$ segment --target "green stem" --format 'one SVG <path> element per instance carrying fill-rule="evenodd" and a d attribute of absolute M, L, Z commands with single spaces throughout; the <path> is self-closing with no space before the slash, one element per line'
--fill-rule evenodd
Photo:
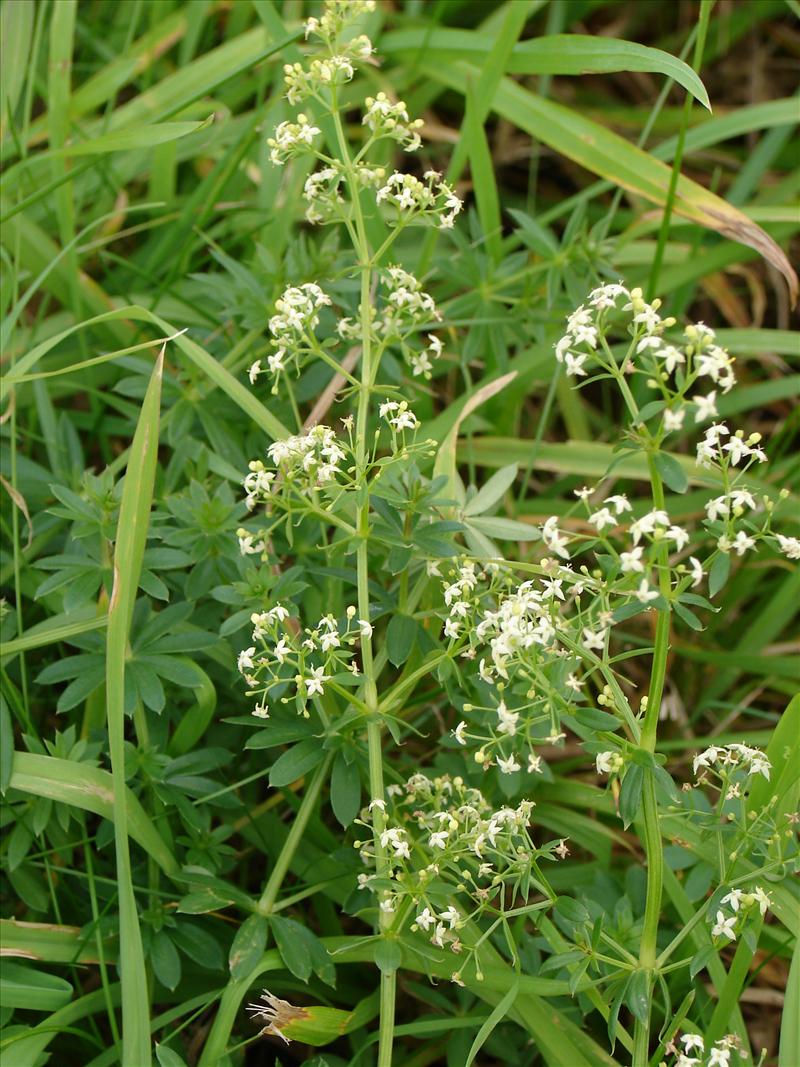
<path fill-rule="evenodd" d="M 654 775 L 649 770 L 645 777 L 642 796 L 643 841 L 647 860 L 647 883 L 645 907 L 639 955 L 639 968 L 647 972 L 651 990 L 656 966 L 656 953 L 664 874 L 664 862 L 656 796 Z M 652 754 L 655 750 L 660 707 L 665 681 L 669 648 L 670 626 L 670 611 L 668 607 L 659 610 L 656 625 L 650 682 L 640 744 L 642 749 Z M 646 1067 L 649 1061 L 650 1014 L 645 1021 L 637 1020 L 634 1031 L 633 1067 Z M 654 507 L 662 510 L 665 504 L 663 483 L 655 465 L 654 455 L 649 454 L 648 461 Z M 660 591 L 669 604 L 670 584 L 668 565 L 668 547 L 665 543 L 658 548 L 659 579 Z"/>
<path fill-rule="evenodd" d="M 370 310 L 372 269 L 370 251 L 360 201 L 360 190 L 334 96 L 332 110 L 338 143 L 347 174 L 353 205 L 360 279 L 361 370 L 356 426 L 356 474 L 365 478 L 357 511 L 357 594 L 359 618 L 370 621 L 368 540 L 369 530 L 369 491 L 365 476 L 370 393 L 377 366 L 373 368 Z M 361 639 L 362 667 L 364 682 L 364 701 L 369 711 L 367 719 L 367 735 L 370 800 L 380 802 L 372 807 L 373 834 L 376 873 L 381 880 L 390 877 L 391 871 L 386 850 L 381 839 L 387 824 L 382 807 L 385 796 L 382 755 L 382 722 L 378 709 L 377 687 L 371 635 Z M 380 969 L 380 1011 L 378 1067 L 391 1067 L 396 987 L 396 973 Z M 379 930 L 384 934 L 391 923 L 391 915 L 379 911 Z"/>
<path fill-rule="evenodd" d="M 292 822 L 291 828 L 268 880 L 257 907 L 257 912 L 265 916 L 272 913 L 278 894 L 311 815 L 315 809 L 323 783 L 325 782 L 332 759 L 330 753 L 316 771 L 306 791 L 300 806 Z"/>

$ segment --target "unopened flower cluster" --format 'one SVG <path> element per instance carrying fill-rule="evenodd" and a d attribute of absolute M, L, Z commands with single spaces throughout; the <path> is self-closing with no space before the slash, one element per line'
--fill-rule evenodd
<path fill-rule="evenodd" d="M 265 612 L 252 614 L 252 645 L 239 653 L 237 666 L 257 701 L 253 714 L 262 718 L 269 718 L 270 700 L 279 699 L 283 703 L 294 701 L 299 714 L 309 718 L 308 704 L 313 698 L 323 696 L 327 684 L 345 672 L 358 677 L 359 668 L 353 654 L 361 638 L 373 632 L 368 620 L 357 619 L 355 607 L 348 607 L 343 620 L 331 614 L 324 615 L 314 627 L 300 631 L 287 608 L 279 604 Z"/>

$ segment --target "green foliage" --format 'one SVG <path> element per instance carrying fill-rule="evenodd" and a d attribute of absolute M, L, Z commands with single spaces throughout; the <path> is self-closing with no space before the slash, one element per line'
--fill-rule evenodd
<path fill-rule="evenodd" d="M 358 413 L 358 343 L 339 365 L 329 307 L 319 354 L 271 390 L 246 372 L 273 353 L 266 324 L 286 286 L 323 281 L 339 313 L 358 316 L 359 280 L 345 230 L 305 224 L 307 158 L 274 168 L 265 139 L 297 110 L 286 105 L 281 67 L 306 57 L 301 18 L 321 14 L 318 2 L 131 0 L 6 1 L 1 10 L 2 302 L 0 769 L 4 965 L 0 979 L 0 1056 L 11 1064 L 244 1065 L 245 1047 L 267 1023 L 240 1010 L 262 985 L 308 1013 L 284 1027 L 309 1065 L 383 1065 L 389 997 L 395 1063 L 582 1066 L 659 1063 L 677 1033 L 732 1034 L 759 1061 L 747 988 L 772 969 L 787 983 L 777 1062 L 796 1067 L 800 988 L 793 818 L 798 802 L 796 625 L 799 575 L 772 538 L 759 556 L 717 551 L 701 587 L 611 607 L 619 641 L 564 719 L 569 743 L 553 748 L 543 725 L 541 772 L 486 770 L 452 733 L 490 691 L 467 681 L 473 665 L 441 642 L 440 579 L 464 557 L 513 559 L 519 579 L 540 578 L 546 517 L 593 543 L 574 494 L 588 481 L 630 496 L 633 520 L 648 512 L 656 480 L 673 523 L 694 523 L 723 477 L 653 437 L 667 404 L 630 377 L 639 420 L 633 426 L 612 377 L 596 368 L 581 391 L 569 389 L 553 350 L 567 316 L 603 281 L 647 288 L 657 260 L 658 292 L 671 314 L 711 323 L 737 360 L 738 388 L 718 399 L 719 416 L 763 435 L 772 466 L 750 480 L 780 533 L 798 536 L 797 347 L 788 309 L 797 282 L 784 250 L 798 232 L 790 7 L 776 0 L 713 7 L 704 47 L 690 64 L 701 6 L 539 1 L 382 4 L 363 22 L 381 58 L 341 92 L 346 137 L 361 145 L 363 94 L 384 92 L 426 119 L 420 168 L 442 171 L 467 203 L 453 230 L 404 228 L 379 266 L 397 263 L 424 279 L 441 311 L 442 357 L 414 394 L 420 443 L 395 463 L 369 418 L 365 450 L 376 449 L 370 488 L 252 514 L 241 486 L 249 461 L 291 434 Z M 533 862 L 458 931 L 465 953 L 432 942 L 405 898 L 389 921 L 378 913 L 394 883 L 371 866 L 377 775 L 394 787 L 419 770 L 482 788 L 496 810 L 533 799 Z M 375 635 L 374 692 L 341 666 L 321 699 L 300 699 L 288 674 L 270 694 L 269 719 L 256 718 L 235 666 L 257 615 L 283 603 L 302 621 L 344 613 L 365 597 Z M 764 748 L 773 774 L 756 778 L 739 814 L 693 782 L 692 756 L 733 741 Z M 744 902 L 737 945 L 710 932 L 724 892 L 763 883 L 773 899 L 766 919 Z M 665 689 L 652 749 L 640 744 L 654 645 L 664 652 Z M 401 346 L 387 350 L 369 400 L 401 399 L 410 381 Z M 392 231 L 364 196 L 364 239 L 379 249 Z M 423 887 L 440 914 L 459 899 L 435 871 Z M 537 678 L 555 710 L 568 695 L 567 669 Z M 303 104 L 334 156 L 336 131 L 317 100 Z M 757 52 L 759 97 L 742 106 L 741 74 Z M 591 762 L 612 752 L 622 760 L 607 789 Z M 652 902 L 654 846 L 663 854 L 662 900 Z M 613 582 L 617 563 L 596 544 L 597 571 Z M 669 631 L 660 642 L 650 619 L 669 613 Z M 642 959 L 655 906 L 659 936 Z M 395 144 L 375 148 L 391 174 Z M 250 536 L 264 548 L 247 554 L 236 539 Z M 509 680 L 509 702 L 529 684 Z"/>

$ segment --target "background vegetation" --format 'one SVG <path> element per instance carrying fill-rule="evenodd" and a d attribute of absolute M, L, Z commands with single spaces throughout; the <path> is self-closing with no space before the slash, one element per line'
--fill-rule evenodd
<path fill-rule="evenodd" d="M 282 750 L 247 748 L 249 705 L 234 666 L 252 610 L 278 595 L 300 597 L 308 614 L 320 613 L 343 575 L 311 573 L 304 560 L 314 544 L 298 539 L 281 573 L 264 572 L 240 557 L 235 534 L 244 516 L 241 474 L 279 424 L 297 425 L 289 400 L 249 390 L 245 368 L 267 351 L 265 323 L 284 285 L 323 276 L 338 261 L 335 237 L 302 226 L 304 169 L 271 167 L 264 139 L 285 112 L 280 67 L 298 56 L 299 22 L 315 5 L 265 0 L 6 0 L 2 8 L 2 472 L 2 639 L 3 944 L 17 958 L 3 973 L 4 1063 L 34 1065 L 57 1047 L 54 1063 L 99 1066 L 119 1062 L 118 946 L 138 914 L 148 964 L 135 1009 L 151 1020 L 161 1066 L 216 1062 L 205 1049 L 217 1009 L 228 1051 L 255 1033 L 238 1006 L 266 936 L 253 911 L 309 783 L 274 765 Z M 383 60 L 370 73 L 376 89 L 391 87 L 425 123 L 424 162 L 456 177 L 470 209 L 453 234 L 403 247 L 410 269 L 431 273 L 454 353 L 416 410 L 438 441 L 455 425 L 466 395 L 504 374 L 514 378 L 460 426 L 457 457 L 465 482 L 480 484 L 493 470 L 517 461 L 521 474 L 504 503 L 506 516 L 534 524 L 571 507 L 573 489 L 605 473 L 619 438 L 619 411 L 601 383 L 578 395 L 558 377 L 553 349 L 564 319 L 601 276 L 660 295 L 671 314 L 710 322 L 737 359 L 740 384 L 719 409 L 769 440 L 774 484 L 798 492 L 798 343 L 792 327 L 793 274 L 784 253 L 797 231 L 798 5 L 792 0 L 609 3 L 605 0 L 380 2 L 373 35 Z M 673 635 L 666 723 L 659 745 L 675 778 L 685 778 L 693 751 L 716 738 L 766 746 L 798 683 L 796 628 L 800 573 L 785 560 L 757 558 L 738 565 L 702 635 L 679 622 Z M 344 886 L 359 868 L 320 779 L 318 801 L 286 881 L 284 941 L 265 958 L 282 996 L 312 987 L 316 1003 L 326 1003 L 333 967 L 315 939 L 298 942 L 296 919 L 325 939 L 366 931 L 348 912 Z M 554 775 L 537 786 L 537 821 L 575 843 L 568 882 L 633 926 L 642 908 L 638 841 L 621 827 L 577 743 L 546 754 Z M 398 1064 L 460 1067 L 488 1009 L 472 992 L 460 990 L 455 1031 L 448 999 L 421 974 L 403 973 L 399 1001 Z M 782 923 L 768 921 L 759 951 L 729 990 L 731 1019 L 773 1063 L 793 938 Z M 366 1010 L 321 1064 L 368 1063 L 372 975 L 355 954 L 336 963 L 336 1005 Z M 481 1052 L 481 1064 L 554 1062 L 517 1026 L 501 1023 Z M 713 879 L 713 860 L 676 845 L 667 858 L 687 902 L 702 899 Z M 446 695 L 431 677 L 411 702 L 415 725 L 426 732 L 450 728 Z M 294 390 L 300 415 L 321 417 L 333 402 L 325 366 L 307 371 Z M 246 1048 L 248 1064 L 304 1063 L 304 1048 L 263 1041 Z M 697 516 L 705 495 L 693 489 L 670 502 L 674 520 Z M 561 995 L 547 1005 L 577 1023 L 591 1006 Z M 166 348 L 162 384 L 149 386 L 160 339 L 187 330 Z M 561 33 L 616 39 L 587 56 Z M 406 743 L 409 759 L 427 760 L 430 744 L 423 737 Z M 113 850 L 125 831 L 132 841 L 132 869 Z M 699 1010 L 711 1019 L 715 1000 L 699 984 Z M 141 582 L 124 580 L 143 551 Z M 115 558 L 123 579 L 110 603 Z M 531 968 L 543 947 L 531 938 Z"/>

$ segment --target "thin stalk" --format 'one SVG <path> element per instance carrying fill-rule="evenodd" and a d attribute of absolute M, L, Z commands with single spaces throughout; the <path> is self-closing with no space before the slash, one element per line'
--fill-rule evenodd
<path fill-rule="evenodd" d="M 654 775 L 649 770 L 645 777 L 642 795 L 642 818 L 644 829 L 643 837 L 647 862 L 647 884 L 644 915 L 639 954 L 639 968 L 646 971 L 651 989 L 656 965 L 657 940 L 663 887 L 664 867 L 661 834 L 659 824 Z M 655 750 L 660 707 L 665 679 L 669 648 L 670 624 L 670 609 L 659 609 L 656 625 L 649 691 L 640 744 L 642 749 L 652 754 Z M 645 1020 L 636 1020 L 634 1031 L 633 1067 L 646 1067 L 649 1061 L 650 1016 Z M 648 458 L 653 502 L 656 509 L 664 509 L 664 487 L 651 453 Z M 668 546 L 663 544 L 658 551 L 660 593 L 669 602 Z"/>
<path fill-rule="evenodd" d="M 693 101 L 692 95 L 687 92 L 685 100 L 665 205 L 656 250 L 651 269 L 648 285 L 648 299 L 652 300 L 656 295 L 659 278 L 670 227 L 685 142 Z M 694 71 L 700 72 L 710 16 L 715 0 L 701 0 L 693 60 Z"/>
<path fill-rule="evenodd" d="M 344 163 L 352 198 L 360 278 L 361 370 L 356 425 L 356 462 L 357 474 L 365 477 L 370 394 L 377 367 L 373 365 L 370 313 L 372 261 L 360 200 L 360 191 L 334 94 L 332 112 L 341 156 Z M 372 806 L 376 874 L 383 879 L 389 877 L 391 872 L 386 849 L 381 840 L 387 822 L 382 807 L 385 796 L 382 755 L 382 726 L 378 706 L 377 686 L 371 635 L 366 635 L 361 639 L 362 667 L 364 682 L 364 701 L 368 709 L 367 730 L 370 800 L 381 802 Z M 369 530 L 369 491 L 366 483 L 361 490 L 357 513 L 357 595 L 359 618 L 370 621 L 368 538 Z M 380 1009 L 378 1067 L 391 1067 L 396 989 L 395 973 L 380 969 Z M 379 911 L 379 931 L 385 933 L 391 925 L 391 914 Z"/>
<path fill-rule="evenodd" d="M 258 913 L 267 916 L 272 913 L 283 882 L 309 820 L 316 806 L 322 786 L 326 780 L 333 754 L 329 754 L 314 774 L 292 823 L 291 828 L 272 871 L 259 901 L 257 909 Z"/>

